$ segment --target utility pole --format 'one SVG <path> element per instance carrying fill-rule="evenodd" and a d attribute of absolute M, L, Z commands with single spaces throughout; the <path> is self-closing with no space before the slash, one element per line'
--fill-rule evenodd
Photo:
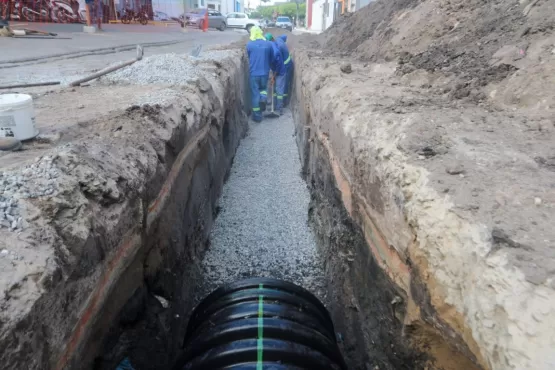
<path fill-rule="evenodd" d="M 299 2 L 301 0 L 295 0 L 296 8 L 296 12 L 295 27 L 298 27 L 299 25 L 299 11 L 300 7 Z"/>

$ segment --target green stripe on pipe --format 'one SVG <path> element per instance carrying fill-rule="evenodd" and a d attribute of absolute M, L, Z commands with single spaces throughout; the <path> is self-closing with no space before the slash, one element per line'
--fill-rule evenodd
<path fill-rule="evenodd" d="M 263 295 L 259 295 L 258 314 L 258 327 L 257 350 L 257 370 L 263 370 L 263 314 L 264 310 L 263 303 Z M 259 284 L 259 289 L 263 289 L 263 284 Z"/>

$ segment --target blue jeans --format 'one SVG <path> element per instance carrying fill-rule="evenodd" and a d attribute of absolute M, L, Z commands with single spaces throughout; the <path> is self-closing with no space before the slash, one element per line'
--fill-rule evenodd
<path fill-rule="evenodd" d="M 260 101 L 266 102 L 267 92 L 268 76 L 251 76 L 250 79 L 251 96 L 252 112 L 252 116 L 253 120 L 258 121 L 262 120 L 262 113 L 260 109 Z"/>
<path fill-rule="evenodd" d="M 293 62 L 292 60 L 287 64 L 285 65 L 286 69 L 286 78 L 284 90 L 284 105 L 286 105 L 289 101 L 292 85 L 293 66 Z"/>
<path fill-rule="evenodd" d="M 281 111 L 284 105 L 284 97 L 286 85 L 287 78 L 287 74 L 286 74 L 279 76 L 279 75 L 275 77 L 276 106 L 275 108 L 279 111 Z"/>

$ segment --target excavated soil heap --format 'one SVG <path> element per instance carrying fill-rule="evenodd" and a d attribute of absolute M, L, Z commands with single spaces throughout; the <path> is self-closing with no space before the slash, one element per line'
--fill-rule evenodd
<path fill-rule="evenodd" d="M 555 1 L 529 1 L 389 0 L 376 2 L 337 21 L 326 33 L 316 36 L 302 36 L 293 41 L 296 67 L 295 110 L 297 137 L 306 177 L 314 195 L 312 220 L 320 229 L 320 234 L 340 244 L 336 224 L 352 222 L 363 234 L 373 259 L 399 288 L 399 299 L 391 300 L 393 313 L 404 325 L 406 338 L 431 355 L 430 365 L 447 369 L 551 369 L 555 367 L 555 269 L 555 150 Z M 359 255 L 340 249 L 345 266 L 338 278 L 350 276 L 344 270 L 355 269 L 350 274 L 355 298 L 374 288 L 356 272 Z M 321 202 L 331 200 L 338 195 L 346 217 L 331 218 Z M 376 326 L 368 321 L 367 306 L 355 301 L 361 328 L 369 334 Z M 370 354 L 374 346 L 368 335 L 358 343 Z M 407 311 L 396 310 L 401 299 Z M 328 189 L 331 185 L 339 192 L 335 195 Z"/>

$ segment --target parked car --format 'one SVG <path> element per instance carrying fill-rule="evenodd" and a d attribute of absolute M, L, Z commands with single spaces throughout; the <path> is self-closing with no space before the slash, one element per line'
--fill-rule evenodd
<path fill-rule="evenodd" d="M 154 21 L 169 21 L 170 19 L 170 17 L 166 13 L 159 11 L 154 11 L 153 18 Z"/>
<path fill-rule="evenodd" d="M 245 29 L 248 32 L 250 32 L 250 28 L 254 26 L 260 26 L 259 21 L 254 19 L 250 19 L 247 14 L 238 12 L 227 13 L 227 23 L 228 27 L 233 28 Z"/>
<path fill-rule="evenodd" d="M 198 27 L 202 29 L 206 12 L 208 10 L 208 28 L 215 28 L 221 31 L 225 30 L 227 26 L 227 19 L 219 12 L 215 10 L 209 9 L 195 9 L 188 12 L 184 14 L 185 23 L 186 25 Z"/>
<path fill-rule="evenodd" d="M 279 28 L 284 28 L 290 30 L 288 31 L 292 31 L 293 27 L 293 24 L 290 18 L 286 16 L 278 16 L 276 20 L 276 22 L 275 26 Z"/>

